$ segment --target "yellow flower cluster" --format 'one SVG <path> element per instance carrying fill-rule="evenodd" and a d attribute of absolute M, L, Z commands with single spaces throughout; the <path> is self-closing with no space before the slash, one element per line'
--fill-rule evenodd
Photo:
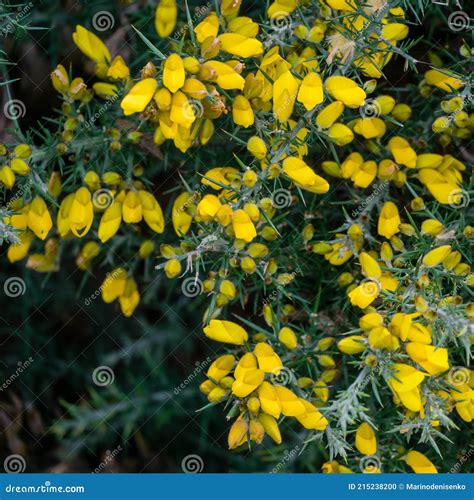
<path fill-rule="evenodd" d="M 112 152 L 139 146 L 147 135 L 155 148 L 174 148 L 184 154 L 194 145 L 207 146 L 219 125 L 242 147 L 231 162 L 210 163 L 204 153 L 205 172 L 187 171 L 196 180 L 192 189 L 188 180 L 170 191 L 173 198 L 164 214 L 144 169 L 136 164 L 81 170 L 81 185 L 63 186 L 60 172 L 51 172 L 47 193 L 16 199 L 4 221 L 19 231 L 19 241 L 10 245 L 7 255 L 11 263 L 30 257 L 26 266 L 44 272 L 58 269 L 58 248 L 64 240 L 89 238 L 75 258 L 83 271 L 123 233 L 142 237 L 136 250 L 139 258 L 161 257 L 158 267 L 171 280 L 203 266 L 208 272 L 204 280 L 189 277 L 209 299 L 204 316 L 204 335 L 232 350 L 214 360 L 200 389 L 211 403 L 225 403 L 230 409 L 229 449 L 262 442 L 266 434 L 277 444 L 281 443 L 280 423 L 291 416 L 314 437 L 326 436 L 332 457 L 321 467 L 327 474 L 353 471 L 332 458 L 334 427 L 347 439 L 347 424 L 355 434 L 355 448 L 362 456 L 377 456 L 381 465 L 364 468 L 362 472 L 381 472 L 383 438 L 376 439 L 377 421 L 359 404 L 341 425 L 341 383 L 350 394 L 348 372 L 354 368 L 375 381 L 374 399 L 397 408 L 401 425 L 451 431 L 455 417 L 469 423 L 474 419 L 474 374 L 459 354 L 458 342 L 467 353 L 472 343 L 473 306 L 467 297 L 474 282 L 465 248 L 474 232 L 461 215 L 468 199 L 466 153 L 447 146 L 471 138 L 473 123 L 465 78 L 437 65 L 420 77 L 419 96 L 429 98 L 443 92 L 442 111 L 449 117 L 428 118 L 419 125 L 417 100 L 389 96 L 380 81 L 387 63 L 403 51 L 399 43 L 410 34 L 403 8 L 381 1 L 324 0 L 315 5 L 305 0 L 277 0 L 269 5 L 263 24 L 240 14 L 241 0 L 222 0 L 219 12 L 210 11 L 172 41 L 169 56 L 154 50 L 156 64 L 148 61 L 135 80 L 121 55 L 112 56 L 103 41 L 80 25 L 73 34 L 74 43 L 92 62 L 97 81 L 89 90 L 82 78 L 72 78 L 61 64 L 50 76 L 63 101 L 64 123 L 57 154 L 63 155 L 74 146 L 75 130 L 91 127 L 86 109 L 96 96 L 107 98 L 107 105 L 117 102 L 117 119 L 127 123 L 122 129 L 111 127 L 100 145 L 108 144 Z M 125 264 L 117 264 L 100 287 L 105 303 L 118 302 L 125 317 L 133 314 L 141 299 L 136 282 Z M 342 288 L 335 317 L 350 311 L 359 321 L 354 328 L 321 318 L 313 290 L 315 269 L 327 269 L 328 276 L 317 276 Z M 9 190 L 15 185 L 15 174 L 28 176 L 34 151 L 23 143 L 12 150 L 0 172 L 0 182 Z M 166 38 L 174 32 L 179 17 L 176 0 L 159 0 L 154 24 L 159 37 Z M 436 472 L 436 467 L 419 451 L 405 450 L 399 455 L 414 472 Z M 272 25 L 301 11 L 308 13 L 308 23 L 288 23 L 289 43 L 271 37 Z M 256 330 L 253 336 L 237 322 L 225 320 L 228 305 L 254 308 L 245 326 Z M 44 241 L 54 231 L 41 254 L 29 254 L 35 236 Z M 158 253 L 149 233 L 164 234 Z M 339 227 L 327 227 L 338 213 L 343 221 Z M 431 127 L 440 140 L 435 144 L 425 133 Z M 167 215 L 174 230 L 164 232 Z M 344 205 L 359 205 L 350 215 Z M 305 272 L 307 262 L 316 267 Z M 341 271 L 335 278 L 332 266 Z"/>

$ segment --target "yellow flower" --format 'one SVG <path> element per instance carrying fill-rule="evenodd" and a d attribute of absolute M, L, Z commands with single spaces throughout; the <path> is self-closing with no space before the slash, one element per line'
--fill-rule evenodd
<path fill-rule="evenodd" d="M 160 0 L 155 13 L 155 28 L 159 36 L 163 38 L 168 37 L 173 31 L 175 27 L 177 19 L 177 9 L 176 0 Z"/>
<path fill-rule="evenodd" d="M 70 207 L 69 218 L 70 228 L 74 235 L 80 238 L 87 234 L 93 222 L 93 206 L 90 191 L 84 187 L 78 190 L 75 194 Z"/>
<path fill-rule="evenodd" d="M 412 469 L 415 473 L 419 474 L 438 473 L 437 469 L 427 457 L 421 453 L 413 450 L 407 453 L 405 459 L 407 463 Z"/>
<path fill-rule="evenodd" d="M 10 263 L 13 263 L 24 259 L 27 255 L 31 245 L 34 238 L 33 233 L 29 232 L 23 232 L 19 234 L 19 239 L 18 243 L 12 244 L 9 247 L 7 253 L 7 257 Z"/>
<path fill-rule="evenodd" d="M 68 74 L 66 70 L 63 65 L 59 64 L 56 68 L 51 74 L 51 78 L 53 86 L 58 92 L 65 93 L 69 90 L 69 79 Z"/>
<path fill-rule="evenodd" d="M 294 106 L 298 91 L 298 80 L 294 77 L 290 71 L 287 71 L 282 74 L 279 77 L 273 84 L 273 111 L 277 119 L 282 122 L 287 122 L 293 111 Z"/>
<path fill-rule="evenodd" d="M 344 338 L 337 343 L 337 346 L 340 351 L 346 354 L 356 354 L 360 353 L 364 351 L 366 347 L 365 343 L 366 339 L 360 335 L 349 336 Z"/>
<path fill-rule="evenodd" d="M 105 303 L 110 303 L 114 301 L 124 294 L 127 278 L 127 272 L 122 268 L 118 268 L 113 271 L 107 275 L 101 287 L 102 293 L 102 298 Z"/>
<path fill-rule="evenodd" d="M 424 76 L 428 84 L 435 86 L 446 92 L 452 92 L 464 86 L 463 82 L 453 75 L 448 72 L 450 71 L 444 70 L 433 69 L 426 72 Z"/>
<path fill-rule="evenodd" d="M 349 144 L 354 139 L 354 135 L 351 129 L 345 125 L 341 123 L 335 123 L 328 129 L 328 137 L 334 141 L 337 145 L 342 146 Z"/>
<path fill-rule="evenodd" d="M 102 82 L 98 82 L 93 84 L 93 89 L 95 93 L 99 96 L 104 98 L 108 98 L 110 96 L 115 96 L 117 93 L 117 86 L 113 84 Z"/>
<path fill-rule="evenodd" d="M 448 256 L 452 249 L 450 245 L 445 245 L 434 249 L 427 253 L 423 258 L 423 264 L 427 267 L 434 267 L 438 265 Z"/>
<path fill-rule="evenodd" d="M 332 76 L 325 80 L 325 87 L 329 94 L 336 100 L 340 101 L 345 105 L 351 108 L 356 108 L 361 106 L 364 102 L 366 98 L 366 94 L 364 90 L 357 85 L 354 81 L 346 77 L 340 76 Z"/>
<path fill-rule="evenodd" d="M 77 25 L 75 31 L 72 36 L 74 42 L 81 51 L 89 58 L 97 63 L 108 63 L 111 59 L 109 51 L 105 45 L 96 35 L 79 25 Z"/>
<path fill-rule="evenodd" d="M 140 301 L 140 297 L 135 281 L 132 277 L 128 277 L 125 282 L 124 291 L 119 297 L 119 301 L 122 312 L 126 317 L 130 317 L 133 313 L 138 305 Z"/>
<path fill-rule="evenodd" d="M 186 208 L 191 204 L 193 200 L 191 194 L 187 192 L 182 192 L 176 199 L 173 205 L 172 212 L 172 219 L 173 227 L 175 231 L 178 236 L 183 236 L 188 232 L 191 225 L 193 219 L 191 215 L 186 212 Z"/>
<path fill-rule="evenodd" d="M 122 221 L 122 204 L 118 202 L 114 202 L 107 208 L 103 214 L 99 224 L 98 235 L 103 244 L 116 234 L 119 228 Z"/>
<path fill-rule="evenodd" d="M 207 375 L 210 378 L 218 382 L 224 377 L 228 375 L 232 369 L 235 363 L 235 356 L 228 354 L 219 357 L 212 363 L 208 370 Z"/>
<path fill-rule="evenodd" d="M 234 212 L 232 218 L 232 223 L 236 238 L 244 240 L 246 242 L 251 242 L 257 235 L 255 227 L 250 218 L 248 214 L 244 210 L 240 209 Z"/>
<path fill-rule="evenodd" d="M 277 385 L 275 388 L 277 395 L 281 405 L 283 415 L 288 416 L 299 416 L 303 415 L 307 412 L 307 408 L 299 397 L 286 387 Z"/>
<path fill-rule="evenodd" d="M 254 124 L 255 120 L 254 113 L 250 104 L 246 97 L 239 95 L 234 99 L 233 106 L 233 119 L 236 124 L 246 128 Z"/>
<path fill-rule="evenodd" d="M 340 101 L 335 101 L 325 107 L 320 111 L 316 117 L 316 125 L 321 128 L 325 129 L 331 127 L 334 123 L 344 111 L 344 104 Z"/>
<path fill-rule="evenodd" d="M 435 199 L 442 204 L 452 204 L 456 205 L 463 200 L 463 192 L 455 182 L 436 170 L 427 168 L 425 168 L 420 170 L 419 175 L 420 180 L 427 188 Z"/>
<path fill-rule="evenodd" d="M 363 283 L 357 287 L 351 290 L 348 295 L 352 305 L 357 306 L 362 309 L 364 309 L 370 305 L 378 296 L 380 291 L 380 286 L 374 281 L 368 280 Z"/>
<path fill-rule="evenodd" d="M 298 93 L 297 100 L 303 104 L 308 111 L 312 109 L 319 104 L 323 102 L 324 99 L 323 86 L 321 78 L 318 73 L 313 72 L 309 72 L 305 77 L 302 82 Z"/>
<path fill-rule="evenodd" d="M 0 170 L 0 183 L 1 183 L 8 189 L 12 189 L 15 183 L 15 178 L 16 180 L 15 174 L 12 169 L 8 166 L 3 166 Z"/>
<path fill-rule="evenodd" d="M 424 221 L 423 222 L 421 228 L 421 233 L 425 235 L 425 234 L 433 236 L 438 236 L 436 235 L 440 234 L 444 227 L 442 223 L 439 221 L 435 219 L 428 219 Z"/>
<path fill-rule="evenodd" d="M 381 277 L 382 273 L 381 269 L 379 265 L 375 259 L 369 254 L 365 252 L 362 252 L 359 257 L 360 264 L 363 272 L 367 277 L 372 278 L 378 279 Z"/>
<path fill-rule="evenodd" d="M 277 422 L 273 416 L 266 414 L 268 413 L 261 412 L 258 417 L 259 422 L 263 425 L 265 431 L 276 444 L 281 444 L 282 440 L 280 431 Z"/>
<path fill-rule="evenodd" d="M 92 260 L 98 255 L 100 251 L 100 247 L 98 243 L 94 241 L 89 241 L 82 247 L 80 252 L 76 259 L 76 263 L 80 269 L 85 270 L 89 268 Z"/>
<path fill-rule="evenodd" d="M 449 368 L 448 355 L 448 351 L 446 348 L 436 347 L 431 345 L 427 345 L 422 343 L 411 342 L 406 345 L 406 350 L 411 359 L 417 363 L 431 375 L 436 375 L 448 370 Z"/>
<path fill-rule="evenodd" d="M 151 78 L 147 78 L 134 85 L 123 99 L 120 104 L 126 116 L 139 112 L 143 112 L 152 99 L 157 87 L 157 83 L 155 79 Z"/>
<path fill-rule="evenodd" d="M 229 432 L 228 439 L 228 445 L 229 449 L 233 449 L 238 447 L 247 441 L 247 434 L 249 429 L 247 423 L 244 419 L 240 418 L 233 423 Z"/>
<path fill-rule="evenodd" d="M 261 42 L 254 38 L 248 37 L 242 34 L 234 33 L 221 34 L 218 38 L 221 43 L 222 50 L 230 54 L 245 58 L 255 57 L 263 54 L 263 46 Z"/>
<path fill-rule="evenodd" d="M 326 193 L 329 189 L 329 185 L 326 180 L 314 173 L 314 171 L 301 159 L 294 157 L 288 157 L 283 162 L 283 169 L 286 175 L 296 184 L 302 188 L 314 193 Z"/>
<path fill-rule="evenodd" d="M 247 149 L 253 156 L 259 160 L 263 160 L 267 154 L 267 147 L 264 141 L 260 137 L 256 136 L 252 136 L 247 143 Z"/>
<path fill-rule="evenodd" d="M 290 327 L 284 327 L 280 329 L 278 336 L 279 341 L 288 349 L 291 350 L 295 350 L 298 344 L 298 339 L 295 333 Z"/>
<path fill-rule="evenodd" d="M 42 240 L 46 238 L 52 226 L 52 220 L 45 202 L 41 197 L 35 197 L 30 204 L 28 209 L 27 222 L 28 226 L 35 235 Z"/>
<path fill-rule="evenodd" d="M 259 387 L 258 392 L 258 396 L 262 410 L 266 413 L 277 419 L 281 416 L 281 405 L 275 388 L 270 382 L 264 381 Z"/>
<path fill-rule="evenodd" d="M 182 270 L 181 262 L 177 259 L 171 259 L 166 262 L 166 263 L 164 267 L 164 270 L 167 277 L 171 279 L 174 278 L 180 274 Z"/>
<path fill-rule="evenodd" d="M 360 318 L 359 323 L 360 328 L 366 331 L 379 326 L 383 325 L 384 320 L 383 316 L 378 313 L 368 313 Z"/>
<path fill-rule="evenodd" d="M 416 152 L 412 149 L 407 140 L 398 136 L 396 136 L 389 140 L 388 147 L 393 157 L 398 164 L 404 165 L 410 168 L 415 168 L 417 163 L 417 156 Z"/>
<path fill-rule="evenodd" d="M 209 338 L 221 342 L 239 345 L 243 345 L 248 339 L 248 334 L 241 326 L 231 321 L 219 320 L 213 319 L 204 329 L 204 333 Z"/>
<path fill-rule="evenodd" d="M 385 237 L 385 238 L 389 239 L 393 236 L 399 232 L 399 227 L 401 222 L 397 206 L 392 202 L 386 202 L 382 208 L 379 218 L 378 223 L 378 234 Z"/>
<path fill-rule="evenodd" d="M 408 409 L 415 412 L 419 412 L 422 408 L 421 396 L 420 393 L 419 386 L 425 378 L 425 374 L 406 364 L 401 363 L 397 363 L 392 366 L 393 374 L 388 382 L 390 387 L 399 398 L 403 405 Z"/>
<path fill-rule="evenodd" d="M 245 372 L 257 368 L 257 359 L 253 354 L 248 352 L 242 356 L 237 365 L 234 371 L 235 378 L 241 378 Z"/>
<path fill-rule="evenodd" d="M 356 432 L 355 443 L 356 448 L 361 454 L 366 455 L 374 455 L 377 451 L 377 442 L 375 434 L 371 426 L 367 423 L 363 422 L 358 428 Z"/>
<path fill-rule="evenodd" d="M 114 79 L 124 79 L 130 75 L 130 71 L 123 58 L 118 54 L 113 60 L 107 72 L 107 76 L 108 76 Z"/>
<path fill-rule="evenodd" d="M 266 373 L 270 373 L 278 375 L 283 365 L 279 356 L 275 353 L 273 349 L 269 344 L 263 342 L 259 342 L 255 347 L 254 352 L 257 359 L 259 368 Z"/>
<path fill-rule="evenodd" d="M 304 399 L 300 398 L 299 400 L 303 405 L 305 409 L 305 414 L 299 414 L 295 416 L 300 423 L 305 428 L 309 430 L 317 430 L 321 431 L 325 429 L 328 425 L 328 421 L 314 405 Z"/>
<path fill-rule="evenodd" d="M 155 198 L 152 194 L 141 189 L 138 193 L 142 207 L 143 214 L 143 218 L 148 226 L 157 233 L 163 233 L 165 225 L 162 210 L 159 204 Z"/>
<path fill-rule="evenodd" d="M 264 380 L 265 374 L 262 370 L 256 368 L 245 371 L 239 378 L 238 376 L 232 385 L 232 393 L 236 396 L 241 398 L 246 397 L 259 387 Z"/>
<path fill-rule="evenodd" d="M 371 160 L 372 161 L 366 161 L 361 165 L 359 169 L 355 171 L 351 178 L 355 186 L 363 188 L 367 187 L 372 183 L 375 178 L 377 174 L 377 166 L 376 162 Z"/>
<path fill-rule="evenodd" d="M 188 99 L 184 93 L 178 90 L 172 97 L 171 104 L 170 119 L 175 123 L 182 126 L 187 129 L 189 129 L 195 120 L 196 118 L 193 108 L 190 104 Z"/>
<path fill-rule="evenodd" d="M 386 131 L 386 126 L 384 121 L 379 118 L 375 117 L 373 118 L 363 118 L 357 121 L 354 127 L 354 131 L 362 136 L 367 139 L 370 139 L 383 136 Z"/>
<path fill-rule="evenodd" d="M 245 83 L 245 79 L 230 66 L 226 64 L 219 61 L 206 61 L 203 66 L 204 69 L 209 69 L 212 75 L 212 79 L 216 81 L 219 86 L 226 90 L 243 90 Z"/>
<path fill-rule="evenodd" d="M 122 206 L 122 214 L 124 222 L 129 223 L 137 223 L 141 221 L 143 217 L 143 211 L 141 203 L 140 198 L 137 193 L 133 191 L 129 191 L 125 197 Z"/>
<path fill-rule="evenodd" d="M 219 29 L 219 18 L 215 12 L 211 12 L 211 13 L 193 29 L 196 35 L 197 41 L 201 44 L 208 38 L 212 37 L 213 40 L 217 36 Z"/>
<path fill-rule="evenodd" d="M 213 219 L 216 215 L 221 207 L 221 204 L 217 196 L 213 195 L 206 195 L 199 203 L 197 207 L 197 213 L 200 218 L 205 221 L 209 221 Z"/>

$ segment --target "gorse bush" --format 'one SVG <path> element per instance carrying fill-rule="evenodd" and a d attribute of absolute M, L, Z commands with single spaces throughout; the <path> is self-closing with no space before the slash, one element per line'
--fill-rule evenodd
<path fill-rule="evenodd" d="M 90 302 L 98 296 L 130 318 L 141 306 L 143 292 L 156 279 L 198 305 L 202 315 L 202 335 L 213 341 L 214 359 L 200 379 L 206 412 L 223 412 L 229 423 L 228 448 L 241 453 L 274 443 L 284 465 L 283 449 L 294 448 L 307 469 L 325 472 L 447 472 L 460 462 L 452 443 L 461 443 L 474 418 L 474 373 L 469 367 L 474 336 L 470 247 L 474 233 L 469 216 L 472 175 L 472 54 L 468 17 L 442 19 L 440 6 L 394 0 L 282 0 L 255 6 L 245 0 L 222 0 L 193 7 L 170 0 L 160 0 L 156 6 L 154 35 L 133 25 L 131 31 L 146 52 L 138 67 L 96 35 L 97 19 L 89 26 L 78 25 L 70 36 L 88 61 L 89 75 L 80 74 L 74 66 L 57 65 L 50 78 L 62 104 L 49 126 L 23 136 L 17 127 L 18 142 L 1 146 L 0 180 L 5 201 L 0 228 L 9 263 L 23 262 L 33 273 L 61 273 L 63 261 L 74 259 L 87 278 L 91 271 L 102 273 L 102 285 L 87 292 Z M 441 20 L 445 46 L 418 36 L 430 18 Z"/>

